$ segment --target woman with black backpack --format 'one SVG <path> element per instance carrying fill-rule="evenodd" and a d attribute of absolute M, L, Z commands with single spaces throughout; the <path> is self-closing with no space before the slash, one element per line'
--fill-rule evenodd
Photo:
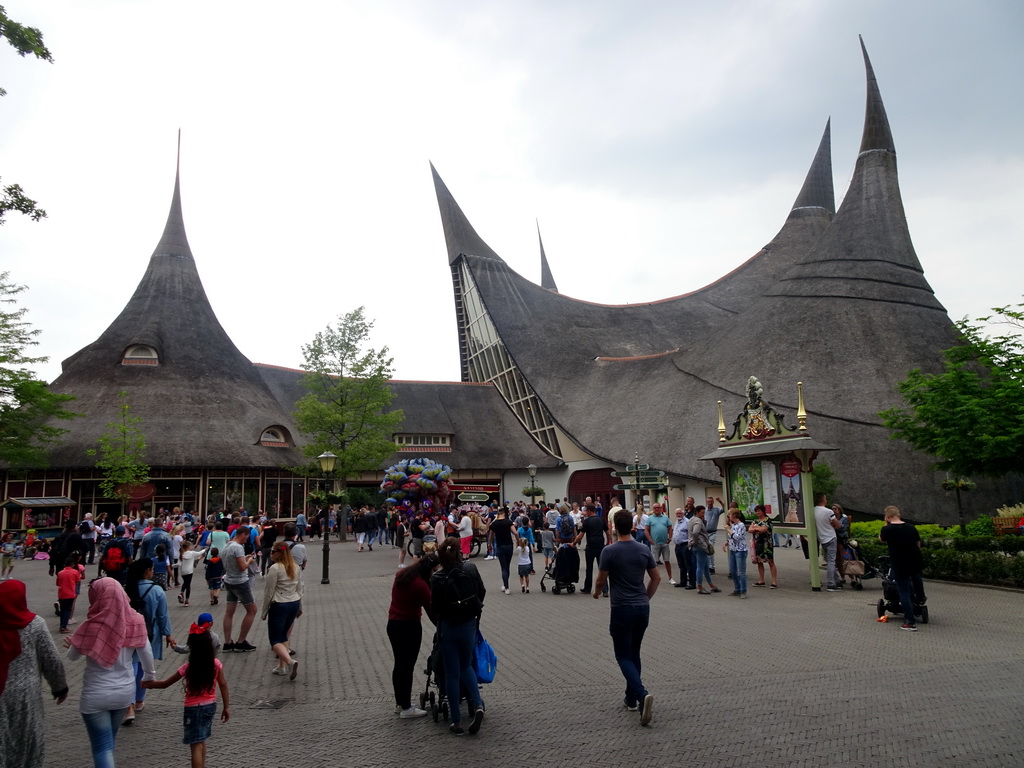
<path fill-rule="evenodd" d="M 450 731 L 458 737 L 466 733 L 462 727 L 461 694 L 466 694 L 473 717 L 468 729 L 470 734 L 477 734 L 483 721 L 484 709 L 475 668 L 475 652 L 478 624 L 486 592 L 483 582 L 474 564 L 462 561 L 461 545 L 457 537 L 447 537 L 438 550 L 440 569 L 431 576 L 431 606 L 436 617 L 439 635 L 439 645 L 444 665 L 444 690 L 448 700 L 452 720 Z"/>

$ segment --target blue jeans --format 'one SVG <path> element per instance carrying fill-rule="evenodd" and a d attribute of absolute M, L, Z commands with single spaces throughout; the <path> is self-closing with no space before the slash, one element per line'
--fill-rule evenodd
<path fill-rule="evenodd" d="M 712 582 L 709 570 L 709 555 L 698 546 L 690 550 L 692 555 L 694 555 L 696 563 L 695 568 L 696 585 L 699 589 L 705 580 L 710 586 Z"/>
<path fill-rule="evenodd" d="M 135 675 L 135 702 L 143 702 L 146 694 L 146 689 L 142 687 L 142 681 L 144 674 L 144 672 L 137 654 L 133 654 L 133 667 Z"/>
<path fill-rule="evenodd" d="M 506 590 L 509 586 L 510 564 L 514 548 L 512 544 L 506 545 L 495 545 L 495 551 L 500 564 L 501 574 L 503 585 Z"/>
<path fill-rule="evenodd" d="M 626 681 L 625 698 L 626 703 L 631 705 L 640 703 L 648 692 L 642 683 L 641 674 L 641 646 L 644 635 L 649 623 L 649 606 L 628 605 L 611 607 L 609 631 L 612 638 L 615 658 Z"/>
<path fill-rule="evenodd" d="M 675 544 L 675 552 L 678 568 L 680 573 L 679 582 L 685 586 L 696 586 L 696 561 L 687 543 Z"/>
<path fill-rule="evenodd" d="M 916 625 L 914 610 L 915 601 L 919 606 L 925 602 L 925 596 L 921 574 L 917 573 L 904 576 L 897 575 L 893 572 L 893 579 L 899 591 L 901 605 L 905 618 L 905 624 Z"/>
<path fill-rule="evenodd" d="M 826 561 L 826 569 L 827 587 L 831 588 L 836 586 L 836 564 L 837 540 L 833 539 L 830 543 L 819 542 L 824 557 Z"/>
<path fill-rule="evenodd" d="M 470 620 L 456 624 L 443 619 L 438 624 L 440 635 L 440 647 L 444 664 L 444 685 L 453 724 L 458 725 L 462 722 L 461 705 L 461 692 L 465 692 L 472 711 L 483 706 L 475 669 L 477 620 Z"/>
<path fill-rule="evenodd" d="M 93 713 L 82 713 L 89 739 L 95 768 L 115 768 L 114 751 L 116 735 L 127 709 L 116 710 Z"/>
<path fill-rule="evenodd" d="M 729 565 L 735 590 L 744 595 L 747 591 L 747 584 L 746 567 L 748 550 L 735 551 L 729 550 Z"/>

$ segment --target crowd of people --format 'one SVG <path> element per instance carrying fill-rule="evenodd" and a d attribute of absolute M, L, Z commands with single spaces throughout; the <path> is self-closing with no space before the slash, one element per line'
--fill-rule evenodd
<path fill-rule="evenodd" d="M 228 683 L 220 653 L 255 651 L 248 638 L 258 612 L 256 578 L 263 578 L 261 619 L 267 622 L 268 644 L 278 663 L 269 672 L 295 681 L 299 664 L 290 643 L 296 619 L 301 616 L 302 572 L 308 560 L 295 523 L 285 523 L 281 532 L 273 518 L 225 512 L 198 523 L 191 514 L 175 509 L 152 518 L 140 516 L 111 521 L 86 515 L 80 523 L 68 522 L 63 532 L 47 547 L 57 591 L 56 612 L 67 655 L 62 659 L 42 617 L 28 612 L 25 583 L 8 577 L 0 586 L 0 692 L 4 693 L 0 710 L 0 755 L 25 755 L 24 766 L 42 765 L 43 748 L 41 679 L 45 680 L 59 705 L 68 695 L 64 662 L 85 661 L 79 707 L 96 767 L 113 766 L 118 729 L 135 725 L 146 707 L 146 691 L 184 681 L 184 742 L 190 745 L 192 768 L 204 766 L 219 690 L 222 700 L 221 723 L 230 718 Z M 214 614 L 204 610 L 191 625 L 186 641 L 180 644 L 173 635 L 167 592 L 175 593 L 180 608 L 191 605 L 193 578 L 203 568 L 212 607 L 219 605 L 221 591 L 226 592 L 222 639 L 214 630 Z M 166 680 L 156 680 L 155 664 L 168 649 L 189 658 Z M 79 625 L 74 610 L 91 564 L 98 570 L 88 584 L 88 615 Z M 235 635 L 235 614 L 239 603 L 245 612 Z"/>
<path fill-rule="evenodd" d="M 290 639 L 301 614 L 306 535 L 330 535 L 333 521 L 325 511 L 282 525 L 265 515 L 221 514 L 200 523 L 178 509 L 159 517 L 71 522 L 49 547 L 58 600 L 54 605 L 67 654 L 63 660 L 43 619 L 28 611 L 25 585 L 6 572 L 0 591 L 0 753 L 27 755 L 25 766 L 42 765 L 42 682 L 59 705 L 69 696 L 64 662 L 85 662 L 79 707 L 96 766 L 112 766 L 118 730 L 145 716 L 146 693 L 184 680 L 184 735 L 194 767 L 203 766 L 221 692 L 221 723 L 230 720 L 228 677 L 218 654 L 256 650 L 249 638 L 258 613 L 267 624 L 268 645 L 276 660 L 270 674 L 296 679 L 299 664 Z M 757 505 L 750 523 L 734 504 L 724 511 L 719 498 L 698 506 L 691 497 L 669 517 L 661 504 L 624 510 L 613 497 L 608 509 L 588 498 L 582 503 L 465 505 L 447 511 L 427 504 L 397 508 L 364 507 L 346 514 L 355 535 L 355 552 L 371 551 L 374 542 L 400 549 L 385 631 L 395 656 L 392 678 L 396 715 L 412 720 L 428 713 L 412 699 L 413 676 L 421 648 L 423 612 L 434 626 L 432 659 L 438 688 L 445 694 L 453 735 L 478 734 L 486 710 L 477 677 L 476 651 L 487 588 L 469 553 L 474 538 L 486 544 L 485 560 L 498 560 L 502 594 L 511 594 L 512 560 L 515 556 L 521 594 L 528 594 L 535 567 L 551 568 L 562 549 L 586 548 L 582 595 L 610 599 L 609 627 L 615 658 L 626 683 L 623 704 L 646 725 L 652 721 L 653 697 L 641 680 L 641 644 L 650 619 L 650 602 L 662 580 L 661 567 L 670 585 L 705 595 L 721 592 L 714 582 L 716 548 L 727 557 L 733 597 L 747 598 L 747 557 L 759 570 L 755 587 L 778 588 L 774 550 L 778 542 L 765 506 Z M 915 630 L 914 606 L 924 602 L 919 537 L 891 506 L 879 539 L 889 545 L 893 574 L 906 615 L 905 629 Z M 849 517 L 819 494 L 813 514 L 830 591 L 842 588 L 842 548 L 849 545 Z M 203 568 L 212 608 L 226 595 L 222 637 L 214 631 L 214 614 L 204 610 L 191 625 L 186 643 L 179 643 L 172 634 L 170 591 L 181 608 L 191 605 L 193 576 Z M 168 679 L 156 680 L 155 664 L 167 649 L 189 657 Z M 88 617 L 76 629 L 75 606 L 91 564 L 97 576 L 88 582 Z M 262 612 L 256 603 L 257 579 L 263 579 Z M 89 545 L 85 527 L 95 529 L 97 544 Z"/>

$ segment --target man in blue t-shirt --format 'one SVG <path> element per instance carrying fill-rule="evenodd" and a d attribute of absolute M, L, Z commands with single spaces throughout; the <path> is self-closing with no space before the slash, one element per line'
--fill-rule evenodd
<path fill-rule="evenodd" d="M 641 710 L 640 723 L 645 726 L 651 722 L 653 697 L 644 686 L 640 675 L 641 663 L 640 653 L 643 637 L 649 623 L 650 609 L 649 602 L 657 590 L 661 579 L 654 557 L 649 548 L 632 538 L 632 515 L 627 511 L 619 509 L 612 518 L 618 541 L 604 548 L 600 558 L 599 572 L 592 595 L 596 599 L 600 598 L 606 584 L 610 581 L 610 619 L 609 630 L 612 638 L 615 658 L 626 680 L 624 705 L 631 711 Z M 645 571 L 649 579 L 645 587 L 644 575 Z"/>
<path fill-rule="evenodd" d="M 672 574 L 671 557 L 669 541 L 671 526 L 670 518 L 664 514 L 663 504 L 654 504 L 653 509 L 653 514 L 647 517 L 647 521 L 644 530 L 644 534 L 657 563 L 664 563 L 670 584 L 675 584 Z"/>

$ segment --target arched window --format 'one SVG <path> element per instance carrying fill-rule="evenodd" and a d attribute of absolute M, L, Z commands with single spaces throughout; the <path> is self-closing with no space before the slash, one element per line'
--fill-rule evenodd
<path fill-rule="evenodd" d="M 158 355 L 155 349 L 149 345 L 139 344 L 129 346 L 122 357 L 122 365 L 149 365 L 153 366 L 158 365 L 159 359 Z"/>
<path fill-rule="evenodd" d="M 290 447 L 290 437 L 288 432 L 283 426 L 272 426 L 265 429 L 262 434 L 260 440 L 260 445 L 271 447 Z"/>

